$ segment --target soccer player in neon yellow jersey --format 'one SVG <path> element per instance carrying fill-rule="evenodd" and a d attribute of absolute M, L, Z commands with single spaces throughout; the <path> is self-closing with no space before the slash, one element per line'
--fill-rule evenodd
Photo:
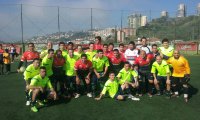
<path fill-rule="evenodd" d="M 31 80 L 34 76 L 38 75 L 39 73 L 40 60 L 37 58 L 33 60 L 33 63 L 28 66 L 24 72 L 24 78 L 26 86 L 25 90 L 26 98 L 27 102 L 26 100 L 26 105 L 29 106 L 30 104 L 30 98 L 28 92 L 29 92 L 28 88 L 30 84 Z"/>
<path fill-rule="evenodd" d="M 158 48 L 160 55 L 164 60 L 168 60 L 169 58 L 173 56 L 174 48 L 170 46 L 169 45 L 169 40 L 165 38 L 165 39 L 162 40 L 162 47 L 160 47 Z"/>
<path fill-rule="evenodd" d="M 49 90 L 51 91 L 50 94 L 53 95 L 54 100 L 58 99 L 57 98 L 57 95 L 51 84 L 50 80 L 49 79 L 46 75 L 46 68 L 42 66 L 41 68 L 40 66 L 40 71 L 39 75 L 37 75 L 31 79 L 31 82 L 28 88 L 30 90 L 30 94 L 32 99 L 31 104 L 31 110 L 34 112 L 38 112 L 38 110 L 36 106 L 36 102 L 39 98 L 39 100 L 43 100 L 47 98 Z"/>
<path fill-rule="evenodd" d="M 46 49 L 42 51 L 41 50 L 40 57 L 42 59 L 48 54 L 48 50 L 53 48 L 53 46 L 52 42 L 48 42 L 47 45 L 47 49 Z"/>
<path fill-rule="evenodd" d="M 42 66 L 46 67 L 47 71 L 45 72 L 47 72 L 46 76 L 49 77 L 49 78 L 53 84 L 53 69 L 52 68 L 53 64 L 54 50 L 53 49 L 49 49 L 48 52 L 48 53 L 43 59 L 41 65 Z"/>
<path fill-rule="evenodd" d="M 65 67 L 66 71 L 65 72 L 66 77 L 65 81 L 65 85 L 69 91 L 66 92 L 77 92 L 77 89 L 76 91 L 72 91 L 71 86 L 70 88 L 70 84 L 72 84 L 75 90 L 76 88 L 76 77 L 75 73 L 74 66 L 76 62 L 79 58 L 77 55 L 74 55 L 74 51 L 73 49 L 69 49 L 68 52 L 67 59 Z M 78 98 L 80 95 L 76 93 L 75 96 L 75 98 Z"/>
<path fill-rule="evenodd" d="M 138 101 L 141 99 L 135 97 L 131 94 L 130 87 L 135 88 L 137 88 L 139 86 L 138 81 L 138 75 L 135 71 L 131 70 L 131 67 L 129 62 L 125 62 L 124 64 L 124 68 L 121 70 L 120 71 L 117 76 L 118 80 L 119 80 L 119 84 L 120 84 L 123 89 L 124 87 L 124 93 L 125 91 L 128 95 L 128 99 L 129 98 L 133 100 Z"/>
<path fill-rule="evenodd" d="M 98 51 L 94 50 L 94 43 L 89 43 L 89 48 L 85 54 L 87 55 L 88 60 L 92 61 L 93 58 L 96 54 L 97 52 Z"/>
<path fill-rule="evenodd" d="M 95 56 L 92 61 L 93 65 L 94 73 L 92 80 L 92 86 L 93 94 L 95 97 L 96 87 L 98 83 L 98 80 L 101 84 L 102 82 L 105 83 L 105 81 L 102 81 L 105 79 L 108 69 L 108 68 L 110 65 L 109 66 L 109 61 L 107 57 L 103 55 L 103 51 L 103 50 L 101 49 L 97 50 L 96 58 Z"/>
<path fill-rule="evenodd" d="M 83 50 L 81 45 L 77 45 L 77 51 L 74 51 L 74 55 L 79 56 L 77 57 L 81 58 L 81 55 L 84 54 Z"/>
<path fill-rule="evenodd" d="M 166 84 L 166 91 L 167 89 L 166 94 L 169 99 L 170 97 L 170 70 L 168 65 L 166 61 L 164 60 L 162 60 L 161 56 L 157 55 L 159 56 L 156 56 L 156 60 L 153 64 L 151 69 L 151 73 L 153 73 L 154 81 L 155 86 L 157 90 L 157 95 L 161 95 L 163 91 L 164 86 L 162 86 L 162 90 L 161 88 L 161 85 L 164 85 Z M 157 76 L 156 74 L 157 72 Z"/>
<path fill-rule="evenodd" d="M 107 91 L 110 97 L 115 99 L 118 100 L 124 100 L 124 96 L 122 94 L 122 89 L 119 85 L 118 81 L 115 77 L 115 76 L 114 72 L 110 72 L 109 74 L 109 78 L 106 82 L 102 91 L 103 92 L 101 92 L 99 97 L 95 98 L 95 100 L 100 100 L 103 96 L 104 95 L 105 95 Z"/>
<path fill-rule="evenodd" d="M 59 50 L 63 51 L 62 52 L 63 57 L 66 59 L 68 52 L 65 47 L 65 43 L 64 42 L 60 42 L 59 45 Z"/>

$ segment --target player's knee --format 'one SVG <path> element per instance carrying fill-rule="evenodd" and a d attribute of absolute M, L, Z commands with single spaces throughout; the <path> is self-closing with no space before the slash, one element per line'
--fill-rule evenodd
<path fill-rule="evenodd" d="M 183 88 L 188 88 L 188 85 L 187 84 L 183 84 Z"/>
<path fill-rule="evenodd" d="M 117 100 L 124 100 L 124 97 L 122 95 L 118 95 L 117 98 Z"/>
<path fill-rule="evenodd" d="M 150 85 L 151 84 L 154 84 L 153 80 L 149 80 Z"/>

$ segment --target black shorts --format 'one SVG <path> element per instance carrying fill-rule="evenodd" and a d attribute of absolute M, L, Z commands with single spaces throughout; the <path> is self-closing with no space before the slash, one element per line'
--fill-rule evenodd
<path fill-rule="evenodd" d="M 117 99 L 118 96 L 123 94 L 121 87 L 120 85 L 118 88 L 118 90 L 116 94 L 115 93 L 114 99 L 118 100 Z"/>
<path fill-rule="evenodd" d="M 157 80 L 161 83 L 166 83 L 167 77 L 165 76 L 157 76 Z"/>
<path fill-rule="evenodd" d="M 189 80 L 189 78 L 185 77 L 176 77 L 172 76 L 171 78 L 171 82 L 172 86 L 174 83 L 175 85 L 180 84 L 187 84 Z"/>
<path fill-rule="evenodd" d="M 145 73 L 139 72 L 139 81 L 142 81 L 153 80 L 152 77 L 154 75 L 149 72 L 143 72 Z"/>

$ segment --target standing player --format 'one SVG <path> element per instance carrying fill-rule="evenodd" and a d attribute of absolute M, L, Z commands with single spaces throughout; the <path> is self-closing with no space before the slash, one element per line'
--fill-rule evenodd
<path fill-rule="evenodd" d="M 27 66 L 31 64 L 32 64 L 32 63 L 35 58 L 39 58 L 39 53 L 33 49 L 35 48 L 35 47 L 33 43 L 28 43 L 28 50 L 24 52 L 21 58 L 21 62 L 20 60 L 17 71 L 20 72 L 20 68 L 23 64 L 25 61 L 25 66 Z"/>
<path fill-rule="evenodd" d="M 99 97 L 95 98 L 95 100 L 99 100 L 102 99 L 103 95 L 105 95 L 108 90 L 108 93 L 110 97 L 115 99 L 118 100 L 124 100 L 124 96 L 123 95 L 121 85 L 120 87 L 118 81 L 115 77 L 115 76 L 114 72 L 110 72 L 109 74 L 109 78 L 106 82 L 102 91 L 103 92 L 101 92 Z"/>
<path fill-rule="evenodd" d="M 122 54 L 120 55 L 124 57 L 125 49 L 124 50 L 124 45 L 125 44 L 121 43 L 119 45 L 119 53 Z"/>
<path fill-rule="evenodd" d="M 109 57 L 110 52 L 108 50 L 108 45 L 107 44 L 103 44 L 103 52 L 104 56 Z"/>
<path fill-rule="evenodd" d="M 174 95 L 172 96 L 179 96 L 180 87 L 181 88 L 183 88 L 183 90 L 185 102 L 188 102 L 189 87 L 188 83 L 190 79 L 190 67 L 188 62 L 187 59 L 180 55 L 180 52 L 177 50 L 175 50 L 173 56 L 174 57 L 169 58 L 168 63 L 169 64 L 171 64 L 173 68 L 171 83 L 173 92 L 174 92 Z"/>
<path fill-rule="evenodd" d="M 162 40 L 162 47 L 159 47 L 159 52 L 161 56 L 164 60 L 168 60 L 169 58 L 173 56 L 174 48 L 169 46 L 169 40 L 165 38 L 165 39 Z"/>
<path fill-rule="evenodd" d="M 127 61 L 128 61 L 132 66 L 135 61 L 136 57 L 140 56 L 138 55 L 139 53 L 139 51 L 136 47 L 134 42 L 132 41 L 130 42 L 129 43 L 129 47 L 128 45 L 129 48 L 125 51 L 124 55 Z"/>
<path fill-rule="evenodd" d="M 48 54 L 48 50 L 53 48 L 53 46 L 52 42 L 48 42 L 47 45 L 47 49 L 43 50 L 40 54 L 40 58 L 42 59 Z"/>
<path fill-rule="evenodd" d="M 30 104 L 29 90 L 28 89 L 29 86 L 32 78 L 39 74 L 40 60 L 37 58 L 33 60 L 33 63 L 28 66 L 24 72 L 23 76 L 24 74 L 25 85 L 26 85 L 25 89 L 26 101 L 26 105 L 29 106 Z"/>
<path fill-rule="evenodd" d="M 80 56 L 74 55 L 74 51 L 73 49 L 69 49 L 68 52 L 67 59 L 65 67 L 66 70 L 65 73 L 66 76 L 65 85 L 67 89 L 67 92 L 72 92 L 69 94 L 73 94 L 71 93 L 73 92 L 77 93 L 75 94 L 75 98 L 81 97 L 80 96 L 80 94 L 77 89 L 76 84 L 76 77 L 74 68 L 76 61 L 80 58 L 78 57 Z M 71 84 L 73 85 L 73 89 L 71 88 Z M 77 86 L 79 86 L 78 84 Z"/>
<path fill-rule="evenodd" d="M 95 39 L 94 49 L 97 50 L 104 48 L 103 47 L 101 41 L 101 37 L 100 36 L 96 36 Z"/>
<path fill-rule="evenodd" d="M 81 58 L 81 55 L 84 53 L 81 45 L 77 45 L 77 49 L 78 50 L 74 51 L 74 55 L 79 56 L 77 57 Z"/>
<path fill-rule="evenodd" d="M 3 59 L 3 55 L 4 51 L 2 47 L 2 44 L 0 44 L 0 75 L 4 74 L 3 73 L 4 65 Z"/>
<path fill-rule="evenodd" d="M 6 73 L 4 74 L 9 74 L 11 70 L 11 60 L 10 56 L 9 51 L 8 49 L 5 49 L 5 52 L 3 54 L 4 64 L 6 69 Z"/>
<path fill-rule="evenodd" d="M 52 71 L 53 64 L 54 50 L 53 49 L 49 49 L 48 52 L 48 54 L 44 57 L 42 61 L 41 66 L 44 66 L 46 69 L 46 76 L 50 78 L 49 79 L 51 80 L 51 83 L 54 83 L 53 74 L 53 69 Z M 55 88 L 55 84 L 53 84 L 54 89 Z"/>
<path fill-rule="evenodd" d="M 98 51 L 94 50 L 94 43 L 89 43 L 89 48 L 85 54 L 87 55 L 88 60 L 92 61 L 93 58 L 96 54 L 97 52 Z"/>
<path fill-rule="evenodd" d="M 53 95 L 55 101 L 57 99 L 57 95 L 51 84 L 50 80 L 49 79 L 46 75 L 46 68 L 44 67 L 40 67 L 40 71 L 39 75 L 37 75 L 31 79 L 31 82 L 28 88 L 30 91 L 30 95 L 32 99 L 31 104 L 31 110 L 34 112 L 38 112 L 38 110 L 36 106 L 36 102 L 38 99 L 41 100 L 45 100 L 50 92 L 51 95 Z"/>
<path fill-rule="evenodd" d="M 162 60 L 161 56 L 156 56 L 156 60 L 153 64 L 151 69 L 151 73 L 153 73 L 154 81 L 155 86 L 157 90 L 157 95 L 161 95 L 162 94 L 165 87 L 163 85 L 167 84 L 166 85 L 166 91 L 167 89 L 166 93 L 167 97 L 170 97 L 170 70 L 168 65 L 166 61 L 164 60 Z M 161 86 L 162 84 L 162 88 Z"/>
<path fill-rule="evenodd" d="M 65 44 L 64 42 L 60 42 L 59 45 L 59 50 L 63 51 L 62 52 L 63 57 L 66 59 L 68 52 L 66 49 Z"/>
<path fill-rule="evenodd" d="M 105 81 L 104 80 L 108 71 L 108 67 L 110 66 L 109 63 L 109 61 L 107 57 L 103 55 L 103 50 L 101 49 L 99 50 L 97 50 L 97 54 L 96 57 L 93 58 L 92 62 L 94 70 L 94 73 L 92 81 L 93 94 L 95 97 L 96 87 L 98 83 L 99 81 L 101 85 L 102 81 L 104 85 Z"/>
<path fill-rule="evenodd" d="M 140 50 L 142 50 L 146 52 L 146 54 L 149 54 L 151 51 L 147 44 L 147 38 L 146 37 L 142 37 L 140 41 L 141 42 L 141 46 L 136 47 Z"/>
<path fill-rule="evenodd" d="M 87 96 L 90 97 L 92 97 L 91 90 L 91 84 L 90 86 L 91 81 L 90 83 L 91 79 L 90 81 L 92 70 L 92 62 L 88 60 L 87 61 L 87 56 L 86 54 L 82 54 L 81 57 L 81 59 L 76 62 L 74 68 L 75 69 L 76 81 L 78 94 L 80 94 L 80 88 L 81 80 L 82 80 L 85 86 L 87 92 Z"/>

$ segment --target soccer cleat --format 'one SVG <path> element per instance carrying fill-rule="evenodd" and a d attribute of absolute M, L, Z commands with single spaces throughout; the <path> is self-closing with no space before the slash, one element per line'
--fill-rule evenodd
<path fill-rule="evenodd" d="M 188 103 L 188 98 L 184 98 L 185 102 Z"/>
<path fill-rule="evenodd" d="M 79 98 L 80 96 L 80 94 L 75 94 L 75 97 L 73 98 Z"/>
<path fill-rule="evenodd" d="M 131 99 L 134 101 L 140 101 L 140 98 L 138 98 L 133 96 Z"/>
<path fill-rule="evenodd" d="M 148 93 L 148 96 L 151 98 L 154 96 L 150 93 Z"/>
<path fill-rule="evenodd" d="M 30 101 L 26 101 L 26 106 L 30 106 Z"/>
<path fill-rule="evenodd" d="M 87 93 L 87 95 L 90 99 L 92 96 L 92 94 L 91 93 Z"/>
<path fill-rule="evenodd" d="M 130 99 L 134 97 L 132 94 L 128 94 L 128 98 L 130 98 Z"/>
<path fill-rule="evenodd" d="M 39 106 L 44 106 L 45 105 L 44 102 L 40 101 L 37 102 Z"/>
<path fill-rule="evenodd" d="M 32 106 L 34 107 L 31 107 L 31 111 L 36 112 L 38 112 L 38 108 L 37 110 L 36 106 Z"/>
<path fill-rule="evenodd" d="M 178 94 L 174 94 L 170 97 L 172 97 L 175 98 L 173 97 L 179 98 L 179 95 Z"/>

